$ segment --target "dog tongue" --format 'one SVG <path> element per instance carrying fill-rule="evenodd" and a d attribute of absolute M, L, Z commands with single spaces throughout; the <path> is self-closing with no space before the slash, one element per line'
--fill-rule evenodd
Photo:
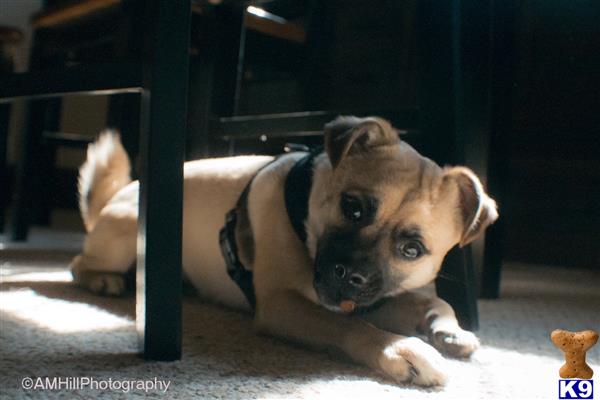
<path fill-rule="evenodd" d="M 350 300 L 342 300 L 339 306 L 342 312 L 346 313 L 350 313 L 351 312 L 355 309 L 356 305 L 356 304 L 354 301 Z"/>

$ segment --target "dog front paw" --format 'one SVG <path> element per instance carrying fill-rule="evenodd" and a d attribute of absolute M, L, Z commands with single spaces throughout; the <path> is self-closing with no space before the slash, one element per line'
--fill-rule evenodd
<path fill-rule="evenodd" d="M 441 331 L 433 332 L 430 337 L 432 345 L 443 353 L 455 357 L 463 358 L 470 357 L 474 351 L 478 349 L 480 345 L 479 339 L 471 332 L 459 328 L 459 329 L 451 331 Z"/>
<path fill-rule="evenodd" d="M 441 386 L 446 383 L 447 377 L 445 371 L 445 361 L 438 351 L 430 345 L 415 337 L 399 339 L 387 346 L 380 357 L 379 362 L 380 368 L 389 376 L 395 380 L 401 382 L 406 382 L 411 381 L 419 385 L 426 386 Z"/>
<path fill-rule="evenodd" d="M 74 281 L 80 285 L 86 288 L 95 294 L 111 296 L 120 296 L 124 294 L 126 289 L 125 279 L 124 275 L 117 273 L 106 272 L 87 270 L 81 267 L 81 256 L 77 256 L 74 260 L 71 266 L 71 271 Z"/>
<path fill-rule="evenodd" d="M 125 281 L 123 275 L 114 273 L 102 273 L 98 272 L 88 280 L 88 286 L 91 291 L 99 295 L 114 296 L 120 296 L 124 294 L 125 290 Z"/>

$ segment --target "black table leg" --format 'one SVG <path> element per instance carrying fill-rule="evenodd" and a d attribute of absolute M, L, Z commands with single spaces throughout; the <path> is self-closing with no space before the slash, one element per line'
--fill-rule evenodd
<path fill-rule="evenodd" d="M 491 150 L 489 163 L 488 186 L 490 194 L 495 198 L 499 206 L 500 218 L 489 230 L 486 238 L 485 261 L 482 275 L 481 298 L 498 298 L 500 294 L 500 286 L 504 244 L 505 240 L 505 227 L 503 209 L 506 198 L 510 155 L 509 150 L 509 142 L 512 126 L 512 103 L 516 54 L 515 43 L 515 18 L 519 6 L 516 0 L 493 2 L 492 15 L 493 20 L 492 27 L 491 76 L 491 139 L 490 146 Z"/>
<path fill-rule="evenodd" d="M 139 151 L 140 137 L 140 94 L 136 93 L 127 93 L 118 95 L 110 96 L 107 117 L 107 126 L 111 128 L 117 128 L 120 133 L 122 143 L 127 153 L 132 161 L 132 178 L 137 180 L 139 169 L 137 163 Z"/>
<path fill-rule="evenodd" d="M 8 194 L 9 178 L 7 154 L 7 143 L 9 126 L 10 104 L 0 104 L 0 188 L 2 188 L 0 195 L 0 233 L 4 232 L 6 210 L 8 203 Z"/>
<path fill-rule="evenodd" d="M 460 326 L 464 329 L 474 331 L 479 328 L 478 310 L 476 300 L 476 287 L 475 274 L 470 245 L 462 249 L 458 247 L 453 248 L 445 257 L 440 273 L 436 281 L 436 290 L 439 297 L 451 304 L 457 316 Z"/>
<path fill-rule="evenodd" d="M 185 132 L 188 71 L 188 50 L 190 30 L 190 0 L 148 0 L 147 4 L 149 50 L 145 80 L 141 109 L 141 134 L 140 153 L 141 157 L 139 222 L 138 243 L 136 316 L 141 349 L 146 359 L 163 360 L 175 360 L 181 358 L 181 252 L 184 136 Z"/>
<path fill-rule="evenodd" d="M 16 172 L 14 196 L 13 195 L 12 226 L 11 239 L 15 241 L 24 241 L 27 239 L 29 227 L 34 209 L 34 198 L 33 194 L 39 186 L 39 174 L 35 173 L 36 169 L 36 165 L 40 152 L 41 135 L 44 127 L 47 100 L 32 100 L 27 103 L 24 121 L 25 121 L 24 131 L 20 145 L 20 156 Z"/>
<path fill-rule="evenodd" d="M 418 1 L 418 13 L 417 36 L 419 43 L 419 123 L 427 155 L 442 165 L 467 165 L 485 178 L 489 145 L 489 87 L 490 1 L 460 0 L 441 2 L 433 0 Z M 473 257 L 470 246 L 462 250 L 455 248 L 446 256 L 441 275 L 436 284 L 438 294 L 449 302 L 455 310 L 464 328 L 476 330 L 478 323 L 476 296 L 477 287 L 474 275 Z M 481 256 L 477 261 L 481 265 Z"/>
<path fill-rule="evenodd" d="M 56 185 L 56 173 L 57 171 L 56 160 L 58 145 L 51 140 L 47 140 L 44 136 L 44 131 L 56 132 L 60 132 L 60 119 L 62 104 L 62 99 L 59 97 L 46 100 L 46 109 L 44 115 L 44 120 L 43 129 L 40 133 L 39 158 L 36 162 L 37 166 L 38 184 L 32 194 L 34 198 L 39 199 L 35 204 L 32 223 L 38 225 L 49 226 L 51 222 L 51 217 L 52 209 L 55 203 Z"/>

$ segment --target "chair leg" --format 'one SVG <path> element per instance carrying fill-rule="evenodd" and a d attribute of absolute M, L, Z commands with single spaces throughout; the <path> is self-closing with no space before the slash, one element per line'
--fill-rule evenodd
<path fill-rule="evenodd" d="M 35 100 L 27 103 L 24 121 L 25 120 L 24 133 L 21 137 L 21 155 L 17 167 L 15 183 L 15 190 L 13 198 L 12 223 L 11 239 L 15 241 L 23 241 L 27 240 L 28 232 L 34 207 L 33 200 L 33 195 L 39 186 L 39 176 L 35 172 L 35 164 L 39 156 L 40 137 L 43 130 L 45 120 L 46 100 Z"/>
<path fill-rule="evenodd" d="M 210 128 L 209 123 L 211 112 L 211 100 L 213 97 L 213 78 L 215 69 L 214 64 L 211 59 L 212 55 L 208 54 L 206 58 L 198 59 L 192 59 L 190 66 L 189 93 L 188 101 L 189 107 L 188 112 L 186 154 L 187 159 L 197 159 L 209 156 L 210 136 Z"/>
<path fill-rule="evenodd" d="M 57 166 L 56 165 L 56 158 L 57 148 L 56 144 L 49 141 L 44 140 L 43 135 L 44 130 L 56 132 L 60 131 L 60 118 L 62 102 L 61 98 L 46 99 L 46 108 L 44 114 L 44 119 L 43 128 L 39 133 L 39 139 L 40 143 L 39 152 L 40 157 L 36 161 L 38 177 L 38 184 L 32 194 L 36 201 L 32 223 L 46 226 L 50 225 L 52 209 L 55 203 L 55 187 Z"/>
<path fill-rule="evenodd" d="M 480 298 L 495 299 L 499 298 L 500 292 L 501 270 L 502 264 L 503 242 L 503 221 L 498 221 L 488 229 L 486 236 L 485 251 L 485 256 L 481 276 L 481 283 Z"/>
<path fill-rule="evenodd" d="M 488 185 L 489 191 L 496 200 L 500 209 L 500 219 L 490 227 L 486 236 L 485 262 L 482 271 L 481 298 L 498 298 L 500 294 L 500 283 L 505 234 L 505 226 L 503 208 L 506 199 L 510 153 L 509 139 L 512 128 L 511 119 L 505 117 L 511 114 L 513 107 L 513 87 L 516 58 L 515 31 L 516 15 L 518 15 L 519 3 L 514 0 L 499 2 L 493 2 L 492 15 L 493 21 L 492 25 L 491 78 L 491 128 Z"/>
<path fill-rule="evenodd" d="M 181 355 L 181 316 L 182 280 L 181 263 L 182 241 L 183 158 L 184 152 L 188 71 L 188 49 L 190 33 L 190 0 L 147 0 L 146 5 L 149 48 L 153 52 L 148 60 L 146 78 L 141 107 L 141 130 L 140 153 L 141 159 L 137 262 L 136 322 L 141 349 L 146 359 L 169 361 L 179 359 Z"/>
<path fill-rule="evenodd" d="M 0 193 L 0 233 L 4 233 L 6 208 L 8 203 L 8 193 L 9 179 L 7 153 L 7 143 L 9 126 L 10 104 L 0 104 L 0 187 L 3 188 L 2 193 Z"/>
<path fill-rule="evenodd" d="M 475 273 L 472 259 L 471 248 L 468 246 L 462 249 L 455 247 L 446 255 L 439 275 L 436 281 L 436 288 L 438 296 L 448 302 L 453 308 L 457 316 L 460 326 L 464 329 L 474 331 L 479 328 L 478 310 L 476 300 L 476 292 Z"/>
<path fill-rule="evenodd" d="M 137 180 L 138 168 L 136 162 L 139 152 L 139 144 L 140 140 L 139 136 L 140 128 L 139 124 L 140 120 L 140 94 L 127 94 L 110 96 L 109 103 L 107 121 L 107 125 L 112 128 L 118 128 L 121 136 L 121 140 L 125 149 L 133 163 L 132 178 Z"/>

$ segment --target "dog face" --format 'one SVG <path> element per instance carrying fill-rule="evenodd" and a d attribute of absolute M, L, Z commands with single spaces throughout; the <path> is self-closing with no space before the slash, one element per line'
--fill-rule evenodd
<path fill-rule="evenodd" d="M 434 279 L 447 252 L 456 244 L 463 246 L 477 238 L 497 217 L 495 202 L 485 194 L 477 177 L 468 169 L 459 167 L 443 169 L 400 140 L 398 134 L 387 121 L 377 118 L 340 117 L 325 127 L 325 146 L 330 168 L 324 168 L 325 172 L 316 175 L 309 205 L 308 245 L 315 264 L 314 287 L 320 302 L 326 307 L 338 311 L 341 302 L 350 300 L 359 307 L 369 306 L 383 298 L 426 285 Z"/>

